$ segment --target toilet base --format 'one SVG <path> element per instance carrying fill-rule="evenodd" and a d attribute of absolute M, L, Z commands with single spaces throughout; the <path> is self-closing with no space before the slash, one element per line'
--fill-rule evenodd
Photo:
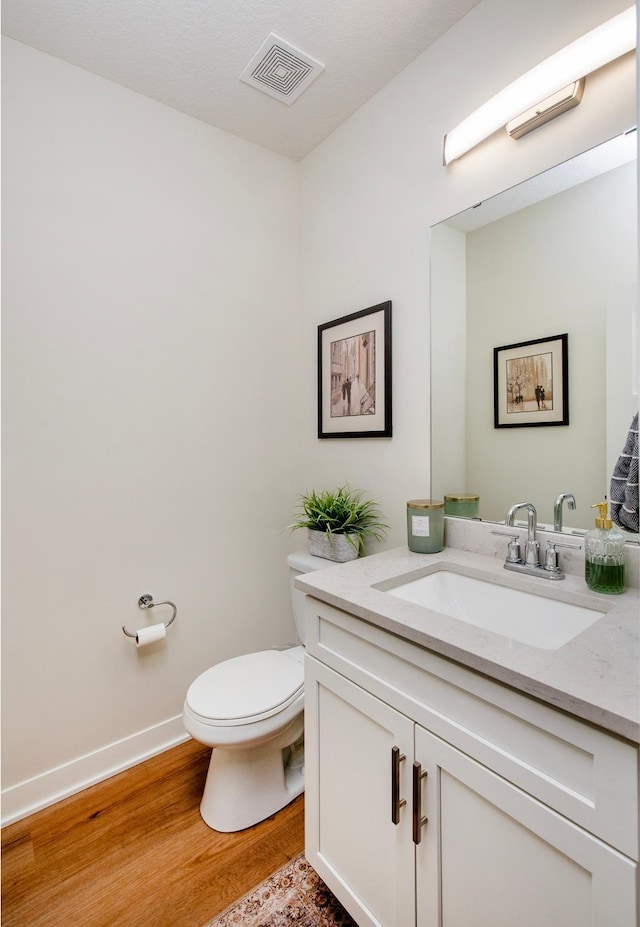
<path fill-rule="evenodd" d="M 213 748 L 200 809 L 202 818 L 209 827 L 219 832 L 235 832 L 251 826 L 267 818 L 288 804 L 304 791 L 304 769 L 301 746 L 292 753 L 291 747 L 278 747 L 279 739 L 260 746 L 245 749 L 217 747 Z"/>

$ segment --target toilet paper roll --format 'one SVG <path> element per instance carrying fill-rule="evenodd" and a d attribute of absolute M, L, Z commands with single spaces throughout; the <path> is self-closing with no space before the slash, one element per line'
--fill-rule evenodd
<path fill-rule="evenodd" d="M 135 637 L 136 647 L 140 648 L 161 640 L 166 639 L 166 626 L 162 623 L 158 623 L 138 630 Z"/>

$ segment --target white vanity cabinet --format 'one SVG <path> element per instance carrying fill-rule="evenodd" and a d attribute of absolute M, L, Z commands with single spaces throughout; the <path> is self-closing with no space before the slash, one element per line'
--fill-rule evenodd
<path fill-rule="evenodd" d="M 308 598 L 306 677 L 306 856 L 361 927 L 637 927 L 638 757 L 635 746 L 319 601 Z"/>

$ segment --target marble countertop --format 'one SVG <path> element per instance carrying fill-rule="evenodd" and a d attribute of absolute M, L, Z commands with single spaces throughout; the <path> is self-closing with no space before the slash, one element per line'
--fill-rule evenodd
<path fill-rule="evenodd" d="M 640 743 L 640 622 L 638 589 L 632 588 L 617 596 L 592 593 L 581 576 L 568 574 L 563 581 L 550 581 L 506 571 L 498 558 L 449 547 L 437 554 L 418 554 L 401 547 L 343 564 L 327 564 L 328 568 L 296 577 L 295 586 L 310 595 L 410 641 L 636 743 Z M 447 564 L 468 575 L 557 600 L 597 609 L 606 614 L 559 649 L 539 649 L 398 598 L 377 587 L 402 576 L 405 581 Z"/>

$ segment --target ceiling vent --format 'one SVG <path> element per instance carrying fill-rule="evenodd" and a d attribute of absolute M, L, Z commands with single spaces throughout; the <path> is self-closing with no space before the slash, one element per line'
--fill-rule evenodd
<path fill-rule="evenodd" d="M 258 50 L 240 76 L 242 81 L 276 99 L 291 105 L 324 69 L 324 65 L 271 33 Z"/>

